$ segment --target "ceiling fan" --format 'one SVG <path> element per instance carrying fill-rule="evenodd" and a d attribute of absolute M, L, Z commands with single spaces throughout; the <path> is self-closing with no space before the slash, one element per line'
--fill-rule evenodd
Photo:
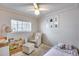
<path fill-rule="evenodd" d="M 40 8 L 39 5 L 40 4 L 34 3 L 33 2 L 34 10 L 35 15 L 39 15 L 40 13 L 40 11 L 47 11 L 49 9 L 45 8 Z"/>
<path fill-rule="evenodd" d="M 39 7 L 36 3 L 32 4 L 34 5 L 34 9 L 35 15 L 39 15 L 40 13 Z"/>

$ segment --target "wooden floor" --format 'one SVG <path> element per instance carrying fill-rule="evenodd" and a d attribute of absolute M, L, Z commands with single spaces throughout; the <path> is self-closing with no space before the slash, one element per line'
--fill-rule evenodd
<path fill-rule="evenodd" d="M 24 53 L 21 51 L 14 54 L 11 56 L 42 56 L 46 53 L 48 52 L 48 51 L 51 47 L 47 45 L 43 44 L 41 44 L 39 48 L 35 48 L 35 52 L 34 50 L 32 53 L 28 55 Z"/>

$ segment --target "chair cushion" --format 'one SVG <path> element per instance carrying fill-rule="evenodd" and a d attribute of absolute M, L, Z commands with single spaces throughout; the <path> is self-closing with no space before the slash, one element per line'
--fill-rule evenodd
<path fill-rule="evenodd" d="M 35 45 L 32 43 L 27 43 L 22 46 L 28 47 L 31 47 Z"/>
<path fill-rule="evenodd" d="M 27 43 L 23 45 L 23 52 L 27 53 L 28 54 L 29 54 L 35 50 L 34 45 L 33 43 Z"/>

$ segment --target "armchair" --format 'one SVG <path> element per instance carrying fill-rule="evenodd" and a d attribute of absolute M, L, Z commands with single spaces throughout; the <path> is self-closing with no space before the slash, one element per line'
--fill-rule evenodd
<path fill-rule="evenodd" d="M 36 32 L 34 36 L 33 34 L 33 36 L 30 40 L 29 38 L 29 42 L 31 42 L 35 44 L 35 47 L 39 47 L 41 43 L 41 39 L 42 33 L 38 32 L 37 33 Z"/>

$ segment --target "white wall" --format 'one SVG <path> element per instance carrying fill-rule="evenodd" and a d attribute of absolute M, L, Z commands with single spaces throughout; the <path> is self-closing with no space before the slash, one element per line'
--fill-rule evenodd
<path fill-rule="evenodd" d="M 78 47 L 79 49 L 79 41 L 78 34 L 79 30 L 78 32 L 79 28 L 79 22 L 78 24 L 79 20 L 79 8 L 78 7 L 74 7 L 74 8 L 69 9 L 59 12 L 52 13 L 54 12 L 52 12 L 44 17 L 43 16 L 40 20 L 40 25 L 39 23 L 40 28 L 39 32 L 40 31 L 44 33 L 43 38 L 43 42 L 47 44 L 54 45 L 60 42 L 67 42 L 72 44 Z M 46 27 L 46 24 L 48 24 L 47 20 L 50 19 L 56 15 L 58 15 L 59 19 L 59 22 L 58 29 L 51 29 Z"/>
<path fill-rule="evenodd" d="M 11 19 L 23 20 L 23 21 L 30 21 L 32 23 L 32 32 L 36 32 L 37 31 L 37 21 L 36 18 L 33 18 L 33 17 L 27 16 L 22 14 L 21 13 L 13 12 L 13 11 L 10 11 L 4 8 L 2 9 L 0 6 L 0 35 L 1 35 L 1 29 L 2 27 L 1 27 L 3 24 L 9 25 L 10 26 L 11 23 Z M 19 35 L 20 33 L 17 33 L 17 35 L 14 35 L 18 37 L 17 35 L 21 36 L 22 35 L 24 36 L 25 35 L 25 37 L 27 37 L 27 33 L 21 33 L 21 35 Z"/>

